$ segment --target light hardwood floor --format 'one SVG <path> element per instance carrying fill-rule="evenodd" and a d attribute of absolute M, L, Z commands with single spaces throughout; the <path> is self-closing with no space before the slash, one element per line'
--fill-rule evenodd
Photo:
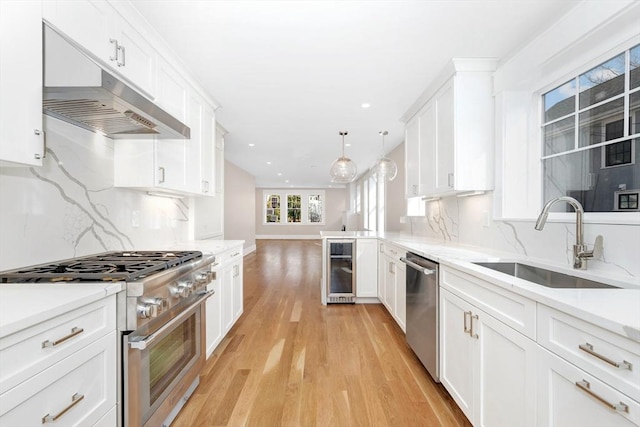
<path fill-rule="evenodd" d="M 258 240 L 256 251 L 244 258 L 244 313 L 207 362 L 202 373 L 200 385 L 171 426 L 177 427 L 198 426 L 464 426 L 470 425 L 442 386 L 433 381 L 406 343 L 402 331 L 381 304 L 322 306 L 320 302 L 321 244 L 319 240 Z"/>

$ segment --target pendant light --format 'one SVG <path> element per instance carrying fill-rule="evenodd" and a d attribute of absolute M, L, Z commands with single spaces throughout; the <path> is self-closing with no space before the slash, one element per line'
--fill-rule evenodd
<path fill-rule="evenodd" d="M 357 174 L 357 166 L 350 158 L 345 157 L 344 150 L 345 147 L 344 138 L 348 133 L 347 131 L 342 131 L 338 133 L 342 136 L 342 156 L 333 162 L 330 171 L 332 182 L 339 183 L 349 183 L 353 181 Z"/>
<path fill-rule="evenodd" d="M 397 173 L 397 166 L 395 162 L 391 159 L 385 156 L 384 147 L 384 139 L 387 134 L 388 136 L 388 131 L 380 131 L 379 133 L 382 137 L 382 154 L 380 158 L 375 162 L 372 168 L 373 175 L 375 180 L 380 182 L 385 181 L 392 181 L 396 177 Z"/>

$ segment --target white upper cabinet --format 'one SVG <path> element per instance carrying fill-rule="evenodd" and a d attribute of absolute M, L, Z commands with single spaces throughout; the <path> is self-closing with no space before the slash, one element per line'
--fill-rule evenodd
<path fill-rule="evenodd" d="M 100 63 L 123 77 L 150 98 L 155 96 L 155 86 L 157 54 L 155 50 L 143 34 L 138 31 L 117 12 L 110 3 L 104 0 L 44 0 L 43 7 L 43 16 L 48 23 L 79 45 Z"/>
<path fill-rule="evenodd" d="M 0 6 L 0 166 L 41 166 L 45 152 L 42 116 L 42 18 L 41 3 L 33 1 L 2 0 Z"/>
<path fill-rule="evenodd" d="M 214 174 L 215 160 L 215 115 L 213 107 L 206 102 L 196 91 L 192 90 L 189 95 L 187 124 L 191 130 L 191 139 L 187 141 L 187 183 L 188 191 L 195 194 L 213 196 L 215 193 L 215 178 Z"/>
<path fill-rule="evenodd" d="M 496 61 L 487 59 L 454 59 L 450 65 L 423 94 L 405 115 L 406 128 L 406 162 L 407 178 L 406 197 L 421 196 L 440 196 L 493 189 L 493 128 L 494 124 L 492 84 Z"/>

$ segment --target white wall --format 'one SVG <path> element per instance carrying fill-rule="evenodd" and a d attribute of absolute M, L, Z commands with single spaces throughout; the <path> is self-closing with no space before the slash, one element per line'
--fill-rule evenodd
<path fill-rule="evenodd" d="M 149 196 L 142 192 L 113 187 L 113 142 L 109 139 L 45 116 L 45 129 L 47 133 L 47 156 L 42 167 L 0 168 L 0 270 L 86 255 L 110 250 L 155 249 L 188 239 L 189 199 L 173 199 Z"/>
<path fill-rule="evenodd" d="M 401 231 L 401 218 L 405 216 L 407 209 L 405 195 L 405 185 L 404 150 L 405 144 L 402 143 L 387 155 L 394 161 L 398 167 L 398 173 L 395 179 L 387 183 L 386 199 L 386 231 Z"/>
<path fill-rule="evenodd" d="M 225 161 L 225 186 L 224 195 L 225 199 L 224 208 L 224 235 L 226 240 L 245 240 L 244 248 L 245 254 L 255 250 L 256 246 L 255 241 L 256 237 L 255 216 L 256 207 L 255 198 L 255 177 L 251 175 L 231 162 Z"/>
<path fill-rule="evenodd" d="M 323 189 L 325 192 L 325 225 L 307 225 L 297 224 L 293 225 L 281 224 L 265 224 L 263 216 L 264 211 L 263 206 L 263 187 L 255 190 L 255 204 L 256 208 L 255 213 L 256 238 L 260 239 L 272 238 L 270 239 L 283 238 L 320 238 L 319 231 L 334 230 L 340 230 L 343 224 L 343 215 L 348 208 L 348 189 Z M 273 190 L 289 192 L 295 191 L 297 189 L 286 188 L 288 189 L 269 189 Z M 304 191 L 313 190 L 305 188 Z"/>

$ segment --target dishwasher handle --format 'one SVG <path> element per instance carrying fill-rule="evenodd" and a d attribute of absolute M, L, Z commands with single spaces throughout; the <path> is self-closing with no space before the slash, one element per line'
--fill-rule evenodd
<path fill-rule="evenodd" d="M 425 275 L 429 275 L 434 274 L 437 270 L 425 268 L 411 261 L 405 257 L 400 257 L 400 261 L 411 267 Z"/>

